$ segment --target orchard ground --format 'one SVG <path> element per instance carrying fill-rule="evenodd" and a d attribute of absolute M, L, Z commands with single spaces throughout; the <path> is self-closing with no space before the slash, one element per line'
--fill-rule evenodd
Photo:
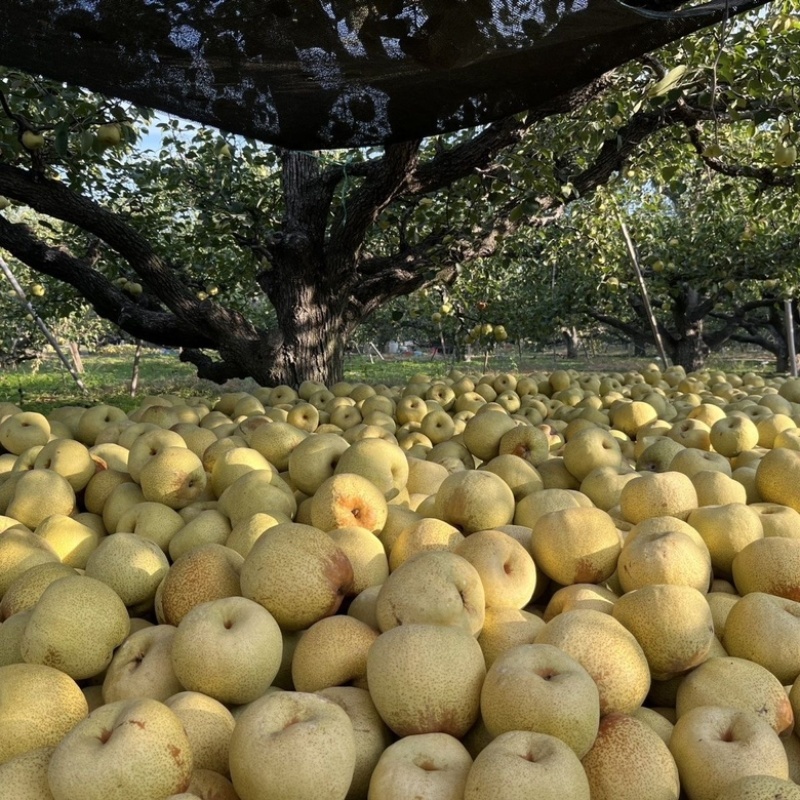
<path fill-rule="evenodd" d="M 142 354 L 136 398 L 131 396 L 130 389 L 135 350 L 133 346 L 122 345 L 105 348 L 98 353 L 82 355 L 84 371 L 81 377 L 88 390 L 86 394 L 82 393 L 62 363 L 51 352 L 40 360 L 0 370 L 0 401 L 14 402 L 30 410 L 46 413 L 54 407 L 67 404 L 86 405 L 103 402 L 115 405 L 127 411 L 138 405 L 138 396 L 163 394 L 216 396 L 222 391 L 254 388 L 252 381 L 231 381 L 223 387 L 197 378 L 193 366 L 179 361 L 177 354 L 157 349 L 145 349 Z M 535 351 L 510 346 L 502 352 L 492 353 L 487 362 L 483 354 L 477 353 L 468 361 L 459 361 L 422 351 L 411 357 L 348 354 L 345 363 L 345 381 L 393 385 L 404 384 L 415 373 L 424 373 L 434 377 L 444 376 L 453 368 L 473 372 L 493 371 L 521 373 L 562 369 L 603 372 L 638 370 L 658 360 L 652 352 L 644 357 L 632 357 L 629 348 L 608 346 L 585 351 L 580 359 L 567 359 L 563 350 Z M 753 371 L 766 375 L 772 371 L 772 359 L 764 351 L 756 349 L 729 348 L 712 355 L 706 367 L 735 372 Z"/>

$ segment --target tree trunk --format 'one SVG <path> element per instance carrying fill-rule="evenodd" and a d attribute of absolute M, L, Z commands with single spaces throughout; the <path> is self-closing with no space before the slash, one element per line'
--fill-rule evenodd
<path fill-rule="evenodd" d="M 273 384 L 285 384 L 296 386 L 305 380 L 313 380 L 328 386 L 343 379 L 345 343 L 351 328 L 345 323 L 341 302 L 321 292 L 319 286 L 299 285 L 290 283 L 280 292 L 271 294 L 279 325 L 279 338 L 269 376 Z"/>
<path fill-rule="evenodd" d="M 708 346 L 703 337 L 703 325 L 701 321 L 691 324 L 687 324 L 685 328 L 669 342 L 667 346 L 673 363 L 682 367 L 688 372 L 696 371 L 703 368 L 710 351 Z"/>
<path fill-rule="evenodd" d="M 566 355 L 567 359 L 576 360 L 579 356 L 579 349 L 581 340 L 577 330 L 574 326 L 568 328 L 564 327 L 561 331 L 563 341 L 564 341 L 566 349 Z"/>

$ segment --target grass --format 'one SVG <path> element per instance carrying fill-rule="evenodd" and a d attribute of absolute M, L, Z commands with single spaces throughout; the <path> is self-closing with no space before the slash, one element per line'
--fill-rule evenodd
<path fill-rule="evenodd" d="M 0 400 L 15 403 L 27 409 L 45 413 L 56 406 L 69 405 L 89 406 L 105 402 L 128 411 L 137 406 L 142 396 L 163 394 L 215 396 L 229 388 L 246 390 L 256 385 L 247 381 L 224 387 L 198 379 L 192 366 L 180 362 L 175 354 L 153 349 L 142 351 L 137 397 L 131 397 L 130 390 L 134 353 L 132 345 L 104 349 L 101 354 L 85 356 L 83 378 L 87 393 L 81 392 L 66 368 L 53 356 L 0 371 Z M 438 357 L 432 360 L 428 354 L 409 359 L 372 357 L 361 355 L 348 356 L 345 363 L 345 381 L 393 385 L 407 383 L 413 375 L 422 373 L 431 377 L 442 377 L 455 367 L 463 371 L 483 372 L 484 358 L 478 357 L 469 362 L 455 362 Z M 489 370 L 496 371 L 527 372 L 542 370 L 567 369 L 622 372 L 643 367 L 655 358 L 634 358 L 623 352 L 586 353 L 584 358 L 571 361 L 555 353 L 525 353 L 521 360 L 512 352 L 493 356 L 489 363 Z M 768 372 L 772 362 L 761 354 L 732 351 L 712 358 L 708 366 L 738 372 L 749 370 Z"/>
<path fill-rule="evenodd" d="M 205 381 L 198 380 L 191 365 L 181 363 L 175 355 L 155 350 L 144 351 L 141 360 L 137 397 L 132 397 L 130 391 L 134 353 L 134 347 L 120 347 L 106 350 L 103 354 L 84 357 L 84 372 L 81 376 L 88 392 L 83 393 L 65 367 L 55 357 L 48 357 L 39 362 L 29 362 L 0 373 L 0 400 L 13 402 L 29 410 L 46 411 L 56 406 L 67 405 L 89 406 L 104 402 L 129 410 L 136 406 L 140 397 L 148 394 L 211 395 L 219 392 L 219 387 Z"/>

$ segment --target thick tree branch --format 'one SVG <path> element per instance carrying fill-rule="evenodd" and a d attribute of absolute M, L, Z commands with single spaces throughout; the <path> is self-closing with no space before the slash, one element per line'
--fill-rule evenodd
<path fill-rule="evenodd" d="M 380 214 L 406 187 L 417 158 L 420 142 L 417 140 L 388 146 L 379 163 L 381 168 L 367 177 L 362 185 L 345 197 L 332 222 L 330 240 L 331 261 L 341 270 L 343 265 L 352 265 L 357 259 L 365 238 L 370 228 Z"/>
<path fill-rule="evenodd" d="M 753 180 L 766 187 L 794 187 L 796 183 L 796 175 L 792 173 L 781 173 L 767 167 L 757 167 L 747 164 L 733 164 L 724 161 L 720 158 L 707 155 L 706 144 L 702 138 L 702 131 L 695 115 L 685 115 L 685 122 L 689 139 L 696 152 L 707 167 L 720 174 L 735 178 L 745 178 Z"/>
<path fill-rule="evenodd" d="M 752 344 L 776 356 L 780 354 L 782 350 L 778 341 L 762 336 L 755 334 L 747 334 L 739 332 L 734 332 L 730 337 L 731 340 L 741 344 Z"/>
<path fill-rule="evenodd" d="M 147 240 L 119 216 L 86 197 L 77 194 L 59 182 L 0 163 L 0 193 L 24 203 L 40 213 L 73 224 L 103 240 L 123 257 L 166 306 L 199 335 L 207 334 L 208 328 L 223 335 L 232 325 L 252 327 L 241 315 L 216 303 L 200 303 L 191 291 L 156 253 Z"/>
<path fill-rule="evenodd" d="M 0 245 L 20 261 L 35 270 L 72 285 L 89 301 L 100 316 L 116 324 L 132 336 L 167 346 L 211 347 L 213 343 L 194 329 L 185 325 L 171 313 L 151 310 L 133 300 L 84 261 L 75 257 L 64 248 L 49 246 L 37 238 L 27 226 L 10 222 L 0 214 Z"/>
<path fill-rule="evenodd" d="M 449 186 L 456 181 L 490 165 L 500 151 L 518 145 L 535 124 L 551 116 L 571 112 L 581 108 L 608 88 L 611 83 L 610 76 L 604 75 L 575 90 L 566 93 L 532 109 L 524 115 L 508 118 L 492 124 L 471 138 L 439 153 L 429 161 L 421 163 L 409 182 L 409 190 L 415 194 L 428 194 Z"/>
<path fill-rule="evenodd" d="M 643 327 L 639 327 L 621 320 L 615 317 L 589 309 L 586 312 L 592 319 L 610 326 L 620 331 L 632 339 L 651 339 L 651 333 Z"/>
<path fill-rule="evenodd" d="M 188 348 L 182 350 L 179 356 L 180 361 L 194 365 L 197 369 L 197 373 L 199 378 L 222 384 L 231 379 L 248 377 L 247 369 L 231 362 L 215 360 L 206 354 L 197 349 Z"/>

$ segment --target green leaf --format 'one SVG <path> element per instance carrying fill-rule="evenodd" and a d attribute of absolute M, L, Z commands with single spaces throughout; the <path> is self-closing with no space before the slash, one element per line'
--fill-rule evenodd
<path fill-rule="evenodd" d="M 657 97 L 665 94 L 675 87 L 687 71 L 687 67 L 684 63 L 679 65 L 668 71 L 665 76 L 650 87 L 647 92 L 648 97 Z"/>
<path fill-rule="evenodd" d="M 59 123 L 56 127 L 54 141 L 54 145 L 56 152 L 61 158 L 65 158 L 68 154 L 69 136 L 69 130 L 66 123 Z"/>
<path fill-rule="evenodd" d="M 675 164 L 671 164 L 661 168 L 661 174 L 662 180 L 668 183 L 672 180 L 679 170 L 679 166 Z"/>

